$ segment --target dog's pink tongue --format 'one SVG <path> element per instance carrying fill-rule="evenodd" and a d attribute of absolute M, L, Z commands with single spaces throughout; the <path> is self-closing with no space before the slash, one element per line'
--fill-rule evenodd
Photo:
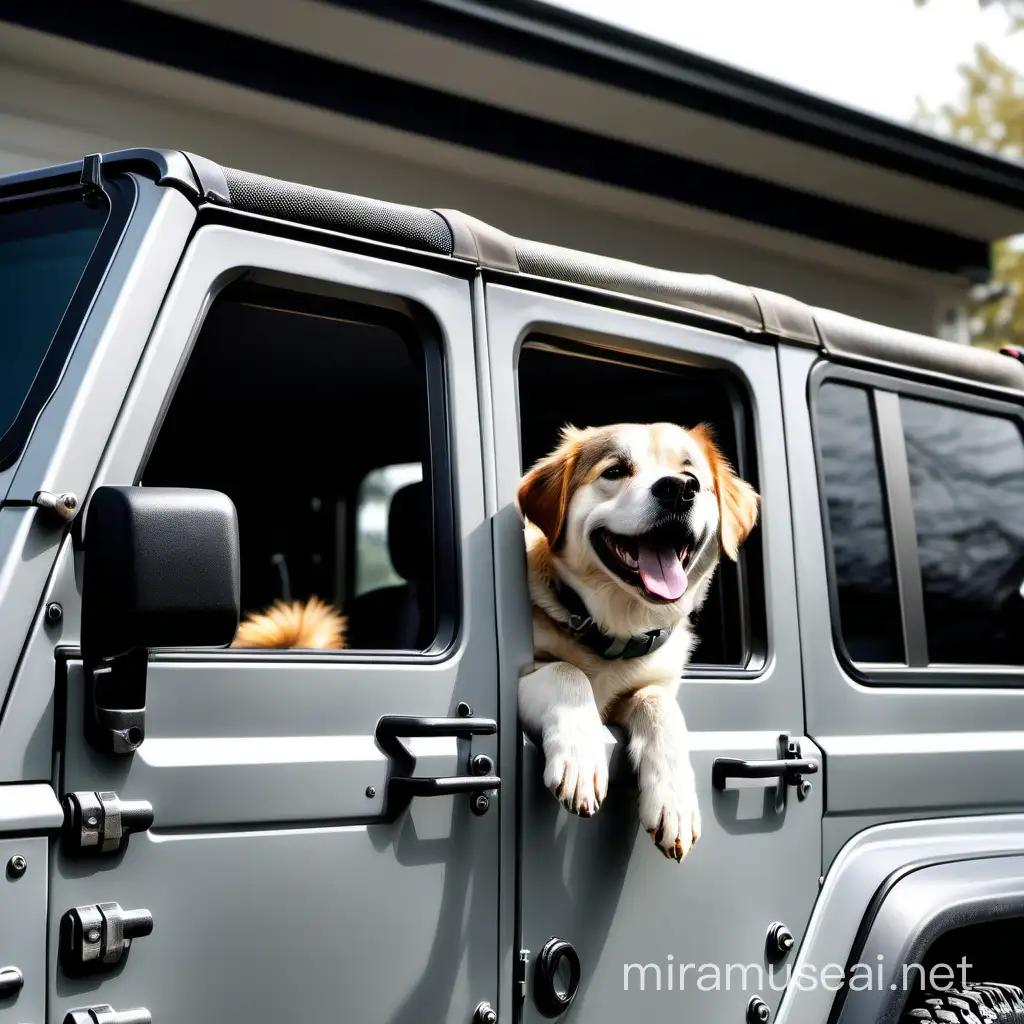
<path fill-rule="evenodd" d="M 683 594 L 687 586 L 687 577 L 677 553 L 670 547 L 656 548 L 641 544 L 638 548 L 638 569 L 645 587 L 651 593 L 671 601 L 678 600 Z"/>

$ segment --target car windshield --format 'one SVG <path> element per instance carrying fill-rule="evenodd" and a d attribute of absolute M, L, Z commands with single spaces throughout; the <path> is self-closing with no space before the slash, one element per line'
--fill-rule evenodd
<path fill-rule="evenodd" d="M 17 420 L 101 232 L 107 213 L 105 206 L 93 207 L 76 198 L 39 205 L 21 205 L 6 212 L 0 204 L 0 439 L 8 433 Z"/>

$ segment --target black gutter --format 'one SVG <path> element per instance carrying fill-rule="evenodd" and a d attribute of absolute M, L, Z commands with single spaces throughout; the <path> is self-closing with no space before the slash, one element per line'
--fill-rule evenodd
<path fill-rule="evenodd" d="M 988 271 L 989 252 L 987 243 L 795 190 L 764 180 L 461 97 L 122 0 L 86 5 L 68 0 L 9 0 L 0 6 L 1 20 L 331 111 L 636 192 L 655 196 L 934 271 L 977 274 Z"/>
<path fill-rule="evenodd" d="M 538 0 L 324 0 L 335 6 L 354 9 L 402 24 L 684 107 L 970 194 L 986 197 L 1016 208 L 1024 208 L 1024 165 L 1019 165 L 801 91 L 638 34 Z"/>

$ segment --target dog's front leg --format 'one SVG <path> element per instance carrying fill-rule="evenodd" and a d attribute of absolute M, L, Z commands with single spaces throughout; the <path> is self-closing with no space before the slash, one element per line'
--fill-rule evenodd
<path fill-rule="evenodd" d="M 551 662 L 521 677 L 519 685 L 520 718 L 526 727 L 541 736 L 545 761 L 544 783 L 567 809 L 588 818 L 597 811 L 607 794 L 608 768 L 604 729 L 589 679 L 581 670 L 565 662 Z"/>
<path fill-rule="evenodd" d="M 683 715 L 675 696 L 676 686 L 657 684 L 644 687 L 619 703 L 616 718 L 629 732 L 629 753 L 639 779 L 639 815 L 641 823 L 667 857 L 681 861 L 700 837 L 701 828 L 694 776 L 689 756 L 688 735 Z"/>

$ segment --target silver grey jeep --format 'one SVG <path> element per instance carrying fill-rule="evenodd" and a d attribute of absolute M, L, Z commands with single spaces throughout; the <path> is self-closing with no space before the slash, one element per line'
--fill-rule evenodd
<path fill-rule="evenodd" d="M 416 209 L 269 179 L 179 151 L 128 150 L 0 179 L 0 869 L 0 1024 L 352 1021 L 367 1024 L 684 1021 L 705 1024 L 873 1024 L 893 1021 L 1024 1022 L 1024 368 L 1017 358 L 888 329 L 716 278 L 661 271 L 523 240 L 454 211 Z M 695 626 L 701 639 L 680 691 L 691 735 L 705 833 L 681 868 L 664 861 L 637 823 L 634 779 L 620 733 L 608 730 L 612 791 L 593 820 L 571 817 L 544 790 L 538 747 L 517 725 L 516 680 L 533 655 L 516 484 L 563 426 L 658 420 L 713 423 L 729 459 L 763 496 L 763 518 L 736 563 L 724 564 Z M 342 610 L 347 633 L 343 650 L 253 650 L 231 647 L 240 614 L 315 595 Z"/>

